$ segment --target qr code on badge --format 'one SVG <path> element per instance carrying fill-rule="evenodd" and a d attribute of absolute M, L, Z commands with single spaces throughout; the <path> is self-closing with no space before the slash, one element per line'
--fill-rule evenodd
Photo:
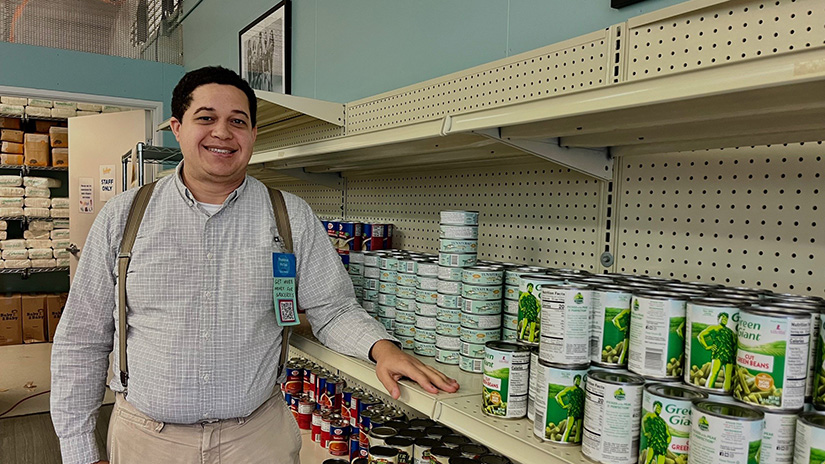
<path fill-rule="evenodd" d="M 296 322 L 297 318 L 295 313 L 294 302 L 290 300 L 279 300 L 278 303 L 281 321 L 285 323 Z"/>

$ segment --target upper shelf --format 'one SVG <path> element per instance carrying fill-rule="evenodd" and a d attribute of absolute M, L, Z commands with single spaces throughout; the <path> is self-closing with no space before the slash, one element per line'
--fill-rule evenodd
<path fill-rule="evenodd" d="M 503 161 L 532 154 L 604 180 L 612 177 L 612 157 L 640 154 L 823 140 L 825 132 L 825 12 L 817 0 L 783 0 L 768 3 L 736 0 L 691 0 L 583 36 L 345 105 L 345 134 L 295 133 L 257 145 L 251 163 L 273 170 L 302 168 L 310 172 L 329 172 L 400 169 L 419 166 Z"/>

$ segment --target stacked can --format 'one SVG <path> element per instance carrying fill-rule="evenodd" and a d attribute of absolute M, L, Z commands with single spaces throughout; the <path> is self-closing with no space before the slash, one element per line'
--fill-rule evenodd
<path fill-rule="evenodd" d="M 418 263 L 422 258 L 412 255 L 399 259 L 398 264 L 395 311 L 395 336 L 401 343 L 403 349 L 414 350 L 415 323 L 416 321 L 415 308 L 415 302 L 417 279 L 416 275 Z"/>
<path fill-rule="evenodd" d="M 363 253 L 363 278 L 362 305 L 369 314 L 377 318 L 378 297 L 380 284 L 379 253 L 375 252 L 367 251 Z"/>
<path fill-rule="evenodd" d="M 506 269 L 504 278 L 503 299 L 502 334 L 502 340 L 507 341 L 517 341 L 519 314 L 519 300 L 520 292 L 519 288 L 522 275 L 537 274 L 543 272 L 544 268 L 527 266 L 515 266 Z"/>
<path fill-rule="evenodd" d="M 349 267 L 350 259 L 350 252 L 354 250 L 362 250 L 361 242 L 362 238 L 362 230 L 363 224 L 359 222 L 345 221 L 337 222 L 338 227 L 337 236 L 337 240 L 334 245 L 346 269 Z"/>
<path fill-rule="evenodd" d="M 399 261 L 405 256 L 401 253 L 393 252 L 384 252 L 379 257 L 379 283 L 378 304 L 377 311 L 378 319 L 384 326 L 388 332 L 393 333 L 395 323 L 397 278 Z"/>
<path fill-rule="evenodd" d="M 465 285 L 462 281 L 463 269 L 477 265 L 478 241 L 478 212 L 472 211 L 447 210 L 440 212 L 440 224 L 439 265 L 437 287 L 437 325 L 438 361 L 458 365 L 464 370 L 475 372 L 481 372 L 484 349 L 481 341 L 480 356 L 471 358 L 460 354 L 462 337 L 461 330 L 463 295 Z"/>
<path fill-rule="evenodd" d="M 418 262 L 416 268 L 415 315 L 416 319 L 415 323 L 414 352 L 419 355 L 432 357 L 436 356 L 436 344 L 437 289 L 432 289 L 420 288 L 420 282 L 424 280 L 424 287 L 432 287 L 431 281 L 437 280 L 439 266 L 436 262 L 427 260 Z"/>
<path fill-rule="evenodd" d="M 469 267 L 462 271 L 461 311 L 460 318 L 460 337 L 462 345 L 466 345 L 467 356 L 463 355 L 460 366 L 464 370 L 475 372 L 479 371 L 477 358 L 473 357 L 476 353 L 485 351 L 484 347 L 487 342 L 501 340 L 501 334 L 503 302 L 504 267 L 499 265 Z"/>
<path fill-rule="evenodd" d="M 363 303 L 364 275 L 364 255 L 362 251 L 350 251 L 349 258 L 350 261 L 348 271 L 349 276 L 352 281 L 355 295 L 359 303 Z"/>

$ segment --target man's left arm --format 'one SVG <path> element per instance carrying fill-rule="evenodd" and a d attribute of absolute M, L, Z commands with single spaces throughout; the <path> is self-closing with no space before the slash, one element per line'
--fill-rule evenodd
<path fill-rule="evenodd" d="M 376 362 L 376 374 L 392 396 L 397 398 L 400 393 L 397 383 L 400 378 L 407 377 L 416 381 L 429 391 L 436 393 L 439 389 L 450 392 L 458 390 L 458 383 L 433 368 L 425 365 L 399 348 L 396 339 L 390 335 L 382 325 L 368 314 L 357 302 L 351 281 L 330 241 L 325 229 L 306 203 L 294 196 L 285 194 L 293 233 L 293 240 L 297 266 L 298 302 L 305 313 L 316 337 L 326 346 L 340 353 Z"/>

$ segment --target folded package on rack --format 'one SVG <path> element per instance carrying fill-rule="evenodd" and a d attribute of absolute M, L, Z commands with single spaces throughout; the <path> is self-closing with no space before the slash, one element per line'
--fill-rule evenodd
<path fill-rule="evenodd" d="M 56 266 L 59 267 L 69 267 L 70 265 L 70 258 L 62 258 L 60 259 L 56 259 Z"/>
<path fill-rule="evenodd" d="M 39 187 L 25 187 L 25 197 L 36 197 L 49 198 L 51 195 L 49 188 Z"/>
<path fill-rule="evenodd" d="M 65 249 L 69 247 L 70 245 L 70 240 L 68 239 L 60 239 L 58 240 L 52 240 L 52 248 L 57 249 Z"/>
<path fill-rule="evenodd" d="M 67 218 L 54 218 L 53 223 L 53 228 L 56 229 L 69 229 L 69 219 Z"/>
<path fill-rule="evenodd" d="M 18 187 L 22 185 L 22 177 L 18 175 L 0 175 L 0 187 Z M 14 195 L 17 196 L 19 195 Z"/>
<path fill-rule="evenodd" d="M 13 239 L 11 240 L 6 240 L 0 241 L 0 250 L 19 249 L 26 249 L 26 241 L 22 239 Z"/>
<path fill-rule="evenodd" d="M 7 154 L 24 154 L 24 144 L 22 143 L 11 142 L 7 141 L 3 141 L 0 145 L 0 152 Z"/>
<path fill-rule="evenodd" d="M 0 220 L 0 231 L 6 231 L 8 228 L 8 222 L 4 220 Z"/>
<path fill-rule="evenodd" d="M 26 187 L 57 188 L 61 187 L 62 183 L 59 179 L 56 179 L 47 177 L 27 176 L 23 176 L 23 186 Z"/>
<path fill-rule="evenodd" d="M 40 107 L 32 106 L 25 106 L 25 115 L 32 117 L 43 117 L 47 118 L 51 117 L 51 108 Z"/>
<path fill-rule="evenodd" d="M 28 98 L 24 97 L 4 96 L 0 96 L 0 103 L 6 105 L 11 105 L 24 106 L 28 104 Z"/>
<path fill-rule="evenodd" d="M 39 249 L 52 248 L 53 244 L 51 239 L 26 239 L 26 247 L 32 249 Z"/>
<path fill-rule="evenodd" d="M 8 129 L 4 129 L 0 131 L 0 141 L 4 141 L 23 144 L 24 140 L 24 131 Z"/>
<path fill-rule="evenodd" d="M 55 208 L 62 209 L 69 208 L 69 198 L 60 197 L 56 197 L 51 199 L 50 207 Z"/>
<path fill-rule="evenodd" d="M 20 166 L 24 165 L 24 155 L 16 154 L 12 154 L 0 153 L 0 164 L 9 165 Z"/>
<path fill-rule="evenodd" d="M 22 260 L 4 260 L 5 268 L 8 269 L 26 269 L 32 267 L 31 260 L 27 259 Z"/>
<path fill-rule="evenodd" d="M 45 240 L 50 239 L 50 231 L 41 231 L 23 230 L 23 238 L 27 240 Z"/>
<path fill-rule="evenodd" d="M 4 208 L 0 208 L 0 217 L 20 217 L 24 215 L 24 211 L 23 208 L 13 207 L 8 207 Z"/>
<path fill-rule="evenodd" d="M 33 208 L 51 208 L 51 199 L 47 198 L 28 197 L 25 198 L 22 206 Z"/>
<path fill-rule="evenodd" d="M 54 258 L 61 259 L 69 258 L 70 256 L 70 252 L 65 249 L 55 249 L 54 248 L 53 253 Z"/>
<path fill-rule="evenodd" d="M 0 252 L 0 257 L 5 260 L 24 260 L 29 258 L 29 254 L 27 249 L 5 249 Z"/>
<path fill-rule="evenodd" d="M 49 237 L 53 240 L 58 240 L 63 239 L 68 240 L 70 237 L 70 231 L 67 229 L 55 229 L 50 232 Z"/>
<path fill-rule="evenodd" d="M 54 225 L 52 221 L 38 221 L 30 221 L 28 225 L 28 231 L 50 231 L 54 229 Z"/>
<path fill-rule="evenodd" d="M 28 258 L 33 260 L 36 259 L 52 259 L 54 250 L 50 248 L 34 248 L 28 250 Z"/>
<path fill-rule="evenodd" d="M 33 98 L 29 98 L 26 106 L 46 108 L 51 108 L 54 106 L 54 102 L 51 100 Z"/>
<path fill-rule="evenodd" d="M 31 267 L 36 268 L 52 268 L 57 266 L 57 260 L 50 258 L 46 258 L 42 259 L 31 259 Z"/>
<path fill-rule="evenodd" d="M 51 210 L 47 208 L 23 208 L 23 214 L 27 217 L 45 218 L 50 217 Z"/>
<path fill-rule="evenodd" d="M 0 197 L 0 208 L 12 207 L 13 208 L 22 208 L 24 205 L 24 201 L 23 197 Z"/>
<path fill-rule="evenodd" d="M 51 217 L 56 218 L 68 218 L 70 213 L 69 209 L 67 208 L 54 208 L 50 209 Z"/>
<path fill-rule="evenodd" d="M 0 231 L 0 240 L 6 240 L 7 238 L 7 231 L 3 230 L 4 231 Z"/>

